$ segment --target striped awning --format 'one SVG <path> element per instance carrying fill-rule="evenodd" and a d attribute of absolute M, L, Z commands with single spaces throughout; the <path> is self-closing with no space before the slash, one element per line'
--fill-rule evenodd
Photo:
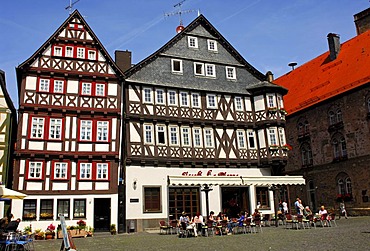
<path fill-rule="evenodd" d="M 231 176 L 168 176 L 168 186 L 200 186 L 205 184 L 215 186 L 249 186 L 253 185 L 260 186 L 283 185 L 305 185 L 305 179 L 301 176 L 265 176 L 253 177 Z"/>

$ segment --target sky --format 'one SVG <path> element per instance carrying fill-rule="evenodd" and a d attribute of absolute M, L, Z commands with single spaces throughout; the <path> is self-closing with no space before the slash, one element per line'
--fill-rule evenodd
<path fill-rule="evenodd" d="M 356 36 L 356 32 L 353 15 L 370 7 L 369 0 L 226 0 L 82 0 L 72 0 L 73 10 L 78 9 L 113 59 L 115 50 L 128 50 L 132 52 L 132 63 L 136 64 L 156 51 L 176 35 L 176 29 L 180 21 L 180 15 L 170 15 L 180 10 L 173 5 L 182 2 L 181 9 L 184 13 L 181 18 L 185 26 L 195 19 L 199 12 L 204 15 L 232 46 L 252 65 L 264 74 L 268 71 L 272 72 L 276 78 L 290 71 L 289 62 L 296 62 L 300 65 L 320 55 L 328 50 L 327 33 L 334 33 L 339 34 L 342 43 Z M 15 68 L 29 58 L 60 26 L 69 17 L 69 10 L 65 8 L 70 4 L 70 0 L 1 0 L 0 15 L 0 69 L 5 71 L 7 88 L 16 108 L 18 108 L 18 98 Z"/>

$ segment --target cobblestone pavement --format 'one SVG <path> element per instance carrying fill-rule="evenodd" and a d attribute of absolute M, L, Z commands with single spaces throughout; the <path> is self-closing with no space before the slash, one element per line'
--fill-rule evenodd
<path fill-rule="evenodd" d="M 73 239 L 78 251 L 81 251 L 140 250 L 258 250 L 316 250 L 370 250 L 370 217 L 355 217 L 353 218 L 337 220 L 337 227 L 320 227 L 304 230 L 286 229 L 282 226 L 277 227 L 263 227 L 263 232 L 255 234 L 241 234 L 207 237 L 178 238 L 176 235 L 160 235 L 158 233 L 146 233 L 120 234 L 112 236 L 107 233 L 98 233 L 93 237 Z M 60 250 L 62 239 L 50 240 L 35 241 L 35 247 L 37 251 L 56 251 Z"/>

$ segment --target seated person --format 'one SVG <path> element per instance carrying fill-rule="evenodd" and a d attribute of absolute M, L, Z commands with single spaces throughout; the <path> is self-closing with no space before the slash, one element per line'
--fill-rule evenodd
<path fill-rule="evenodd" d="M 310 208 L 308 207 L 310 206 L 306 206 L 303 211 L 303 213 L 307 220 L 312 214 L 313 214 Z"/>
<path fill-rule="evenodd" d="M 254 220 L 255 219 L 260 219 L 261 217 L 261 215 L 258 209 L 256 208 L 252 216 Z"/>
<path fill-rule="evenodd" d="M 0 220 L 0 228 L 1 230 L 5 230 L 5 229 L 13 217 L 14 217 L 13 214 L 11 214 L 1 219 Z"/>
<path fill-rule="evenodd" d="M 19 217 L 17 220 L 12 221 L 6 226 L 5 231 L 10 232 L 15 232 L 17 229 L 21 220 Z"/>

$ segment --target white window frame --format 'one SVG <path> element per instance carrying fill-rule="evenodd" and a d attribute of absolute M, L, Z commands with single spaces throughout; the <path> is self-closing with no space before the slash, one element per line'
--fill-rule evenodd
<path fill-rule="evenodd" d="M 169 126 L 170 136 L 170 145 L 173 145 L 178 146 L 179 144 L 179 138 L 178 127 L 176 126 Z"/>
<path fill-rule="evenodd" d="M 80 141 L 92 141 L 93 133 L 93 120 L 85 120 L 81 119 L 80 122 Z"/>
<path fill-rule="evenodd" d="M 236 80 L 236 68 L 234 67 L 226 66 L 225 69 L 226 74 L 226 78 L 232 80 Z"/>
<path fill-rule="evenodd" d="M 144 139 L 144 143 L 147 144 L 153 144 L 153 125 L 149 124 L 145 124 L 143 125 L 144 129 L 144 136 L 143 134 Z"/>
<path fill-rule="evenodd" d="M 176 106 L 177 104 L 177 92 L 173 90 L 169 90 L 168 93 L 168 105 L 172 106 Z"/>
<path fill-rule="evenodd" d="M 165 97 L 164 90 L 162 89 L 156 89 L 156 104 L 163 104 L 161 105 L 165 104 Z"/>
<path fill-rule="evenodd" d="M 205 76 L 210 77 L 214 77 L 215 79 L 216 75 L 216 68 L 214 64 L 205 64 Z"/>
<path fill-rule="evenodd" d="M 281 95 L 277 95 L 277 100 L 279 107 L 280 108 L 284 108 L 284 106 L 283 97 Z"/>
<path fill-rule="evenodd" d="M 190 48 L 197 49 L 198 47 L 198 39 L 197 37 L 189 36 L 188 37 L 188 47 Z"/>
<path fill-rule="evenodd" d="M 108 178 L 108 173 L 109 167 L 108 163 L 96 163 L 96 180 L 108 180 L 109 176 Z"/>
<path fill-rule="evenodd" d="M 104 97 L 106 96 L 105 92 L 106 88 L 106 84 L 104 83 L 95 83 L 95 96 Z"/>
<path fill-rule="evenodd" d="M 82 90 L 81 91 L 81 95 L 86 95 L 91 96 L 92 94 L 92 83 L 88 82 L 82 82 L 81 86 Z"/>
<path fill-rule="evenodd" d="M 156 126 L 156 136 L 157 134 L 156 140 L 158 145 L 166 145 L 167 140 L 166 139 L 166 125 L 162 124 L 160 124 Z M 160 136 L 159 138 L 160 133 L 163 133 L 163 138 L 164 142 L 159 142 Z"/>
<path fill-rule="evenodd" d="M 185 107 L 189 107 L 189 96 L 187 92 L 180 92 L 180 106 Z"/>
<path fill-rule="evenodd" d="M 210 148 L 214 147 L 214 146 L 213 129 L 209 128 L 205 128 L 204 131 L 205 142 L 205 146 L 206 148 Z"/>
<path fill-rule="evenodd" d="M 41 179 L 42 177 L 44 163 L 41 161 L 29 161 L 28 166 L 28 178 L 33 179 Z"/>
<path fill-rule="evenodd" d="M 53 55 L 56 56 L 63 56 L 63 48 L 60 46 L 54 46 L 54 50 Z"/>
<path fill-rule="evenodd" d="M 237 135 L 237 139 L 238 147 L 240 149 L 245 149 L 247 148 L 245 135 L 245 131 L 243 130 L 238 130 L 236 131 Z"/>
<path fill-rule="evenodd" d="M 200 94 L 198 93 L 192 93 L 192 99 L 191 97 L 192 104 L 191 102 L 192 107 L 196 108 L 200 108 L 201 107 L 201 103 Z"/>
<path fill-rule="evenodd" d="M 50 88 L 50 79 L 40 78 L 39 83 L 39 91 L 42 92 L 49 92 Z"/>
<path fill-rule="evenodd" d="M 54 79 L 53 92 L 56 93 L 64 93 L 64 80 L 56 79 Z"/>
<path fill-rule="evenodd" d="M 183 65 L 182 60 L 176 59 L 171 59 L 171 69 L 172 73 L 182 74 L 183 72 Z M 177 70 L 175 68 L 175 63 L 179 63 L 179 68 L 181 69 Z"/>
<path fill-rule="evenodd" d="M 77 47 L 76 50 L 76 57 L 80 59 L 85 59 L 85 48 L 83 47 Z"/>
<path fill-rule="evenodd" d="M 153 103 L 153 97 L 152 88 L 143 88 L 143 103 Z"/>
<path fill-rule="evenodd" d="M 54 162 L 54 179 L 60 179 L 64 180 L 67 179 L 68 169 L 68 163 L 66 162 Z"/>
<path fill-rule="evenodd" d="M 32 117 L 31 126 L 31 139 L 44 139 L 45 129 L 45 121 L 46 121 L 44 117 Z"/>
<path fill-rule="evenodd" d="M 215 40 L 207 39 L 208 50 L 210 51 L 217 52 L 218 50 L 217 45 L 217 41 Z M 213 44 L 213 49 L 212 47 Z"/>
<path fill-rule="evenodd" d="M 108 142 L 109 138 L 109 121 L 105 120 L 99 120 L 97 121 L 96 122 L 96 142 Z"/>
<path fill-rule="evenodd" d="M 199 127 L 193 127 L 193 140 L 194 144 L 193 144 L 195 148 L 201 148 L 202 146 L 202 129 Z"/>
<path fill-rule="evenodd" d="M 194 62 L 194 75 L 199 76 L 204 76 L 205 74 L 205 70 L 204 63 Z M 197 70 L 199 66 L 200 72 L 197 71 Z"/>
<path fill-rule="evenodd" d="M 62 133 L 63 119 L 59 118 L 50 118 L 49 121 L 49 139 L 52 140 L 61 140 L 62 138 Z"/>
<path fill-rule="evenodd" d="M 207 108 L 214 109 L 218 108 L 217 107 L 217 96 L 214 94 L 207 94 Z"/>
<path fill-rule="evenodd" d="M 276 108 L 276 104 L 275 95 L 271 94 L 268 94 L 267 97 L 267 104 L 268 108 Z"/>
<path fill-rule="evenodd" d="M 281 147 L 282 146 L 286 145 L 286 140 L 284 128 L 278 128 L 280 143 Z"/>
<path fill-rule="evenodd" d="M 276 128 L 267 128 L 268 136 L 268 140 L 269 146 L 276 146 L 278 145 L 277 132 Z"/>
<path fill-rule="evenodd" d="M 92 163 L 81 162 L 80 164 L 79 162 L 79 179 L 82 180 L 91 180 L 92 178 Z"/>
<path fill-rule="evenodd" d="M 73 58 L 74 56 L 74 47 L 72 46 L 66 46 L 65 49 L 65 57 L 69 57 Z"/>
<path fill-rule="evenodd" d="M 187 147 L 191 146 L 191 139 L 190 134 L 191 130 L 190 127 L 183 127 L 181 128 L 182 134 L 181 132 L 182 140 L 182 146 Z"/>
<path fill-rule="evenodd" d="M 88 59 L 91 60 L 96 60 L 96 54 L 97 54 L 95 50 L 88 50 Z"/>
<path fill-rule="evenodd" d="M 238 96 L 237 95 L 234 99 L 235 103 L 235 110 L 238 111 L 243 111 L 243 104 L 242 100 L 243 101 L 242 97 Z"/>
<path fill-rule="evenodd" d="M 247 131 L 247 140 L 248 148 L 251 149 L 255 149 L 257 148 L 256 135 L 255 131 L 250 129 L 248 130 Z M 251 140 L 253 140 L 253 142 L 254 146 L 251 146 Z"/>

